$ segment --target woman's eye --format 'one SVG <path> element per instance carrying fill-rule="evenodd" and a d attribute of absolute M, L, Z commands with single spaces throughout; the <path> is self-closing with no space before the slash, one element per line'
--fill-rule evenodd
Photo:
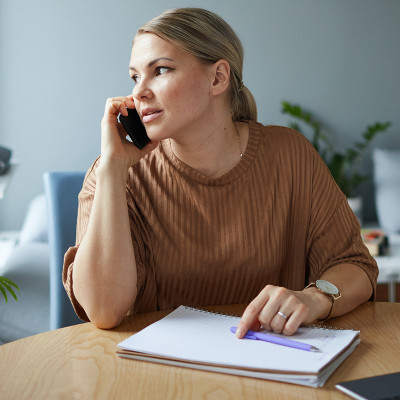
<path fill-rule="evenodd" d="M 165 73 L 166 72 L 170 70 L 170 68 L 166 67 L 157 67 L 156 70 L 156 75 L 160 75 Z"/>
<path fill-rule="evenodd" d="M 140 79 L 138 75 L 136 75 L 136 74 L 132 76 L 132 79 L 136 85 L 138 83 Z"/>

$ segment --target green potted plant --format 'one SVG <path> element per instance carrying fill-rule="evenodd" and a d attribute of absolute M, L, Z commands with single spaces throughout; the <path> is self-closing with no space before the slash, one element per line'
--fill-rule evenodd
<path fill-rule="evenodd" d="M 369 178 L 369 176 L 360 174 L 359 169 L 360 163 L 368 146 L 378 133 L 386 132 L 392 122 L 377 122 L 367 126 L 366 130 L 362 133 L 362 137 L 360 141 L 356 141 L 352 146 L 342 151 L 335 150 L 334 146 L 327 136 L 323 132 L 322 125 L 310 112 L 306 111 L 299 105 L 283 101 L 282 104 L 282 112 L 290 115 L 294 118 L 306 124 L 312 131 L 311 142 L 324 160 L 337 184 L 346 196 L 350 199 L 354 198 L 355 192 L 359 185 Z M 288 126 L 301 132 L 298 122 L 291 122 Z"/>
<path fill-rule="evenodd" d="M 3 277 L 0 276 L 0 290 L 3 295 L 6 302 L 8 301 L 7 294 L 6 290 L 13 296 L 16 301 L 17 299 L 17 297 L 12 287 L 15 287 L 18 291 L 19 293 L 19 289 L 18 287 L 14 282 L 7 278 Z"/>

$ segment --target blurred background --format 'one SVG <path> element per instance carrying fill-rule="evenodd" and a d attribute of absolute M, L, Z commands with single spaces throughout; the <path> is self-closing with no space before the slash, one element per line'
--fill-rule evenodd
<path fill-rule="evenodd" d="M 395 0 L 278 0 L 240 1 L 236 0 L 168 1 L 155 0 L 148 2 L 130 0 L 108 1 L 0 0 L 0 145 L 13 149 L 13 157 L 19 161 L 4 198 L 0 200 L 0 230 L 20 230 L 30 199 L 43 192 L 43 172 L 48 171 L 75 171 L 88 169 L 100 151 L 100 122 L 107 97 L 129 94 L 133 90 L 128 71 L 131 43 L 137 29 L 145 22 L 168 8 L 190 6 L 207 8 L 219 14 L 229 22 L 242 40 L 245 50 L 244 83 L 253 93 L 258 103 L 259 121 L 265 124 L 287 125 L 291 118 L 281 112 L 282 99 L 298 104 L 310 111 L 323 123 L 338 148 L 344 148 L 359 139 L 366 126 L 377 121 L 391 121 L 392 125 L 385 133 L 378 135 L 367 152 L 361 167 L 364 173 L 371 174 L 372 168 L 371 152 L 373 148 L 400 149 L 400 2 Z M 369 180 L 358 189 L 364 200 L 364 220 L 376 221 L 373 181 Z"/>

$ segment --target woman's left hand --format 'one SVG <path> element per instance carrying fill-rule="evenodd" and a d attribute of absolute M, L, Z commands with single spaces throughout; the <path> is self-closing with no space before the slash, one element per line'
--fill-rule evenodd
<path fill-rule="evenodd" d="M 329 297 L 310 288 L 302 291 L 294 291 L 281 287 L 271 285 L 267 285 L 253 301 L 248 306 L 243 314 L 238 326 L 236 336 L 241 339 L 249 329 L 254 330 L 259 330 L 262 325 L 264 329 L 287 335 L 293 335 L 302 323 L 311 323 L 317 319 L 325 316 L 329 313 L 332 303 Z"/>

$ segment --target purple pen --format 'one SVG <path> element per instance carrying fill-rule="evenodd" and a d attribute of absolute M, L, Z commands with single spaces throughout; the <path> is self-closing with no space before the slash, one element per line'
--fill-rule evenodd
<path fill-rule="evenodd" d="M 243 338 L 254 340 L 259 340 L 268 342 L 289 347 L 308 351 L 315 352 L 319 352 L 320 350 L 314 346 L 304 343 L 293 340 L 280 337 L 270 334 L 266 333 L 262 333 L 250 330 L 248 330 L 246 334 Z M 230 329 L 232 333 L 236 333 L 237 327 L 231 327 Z"/>

